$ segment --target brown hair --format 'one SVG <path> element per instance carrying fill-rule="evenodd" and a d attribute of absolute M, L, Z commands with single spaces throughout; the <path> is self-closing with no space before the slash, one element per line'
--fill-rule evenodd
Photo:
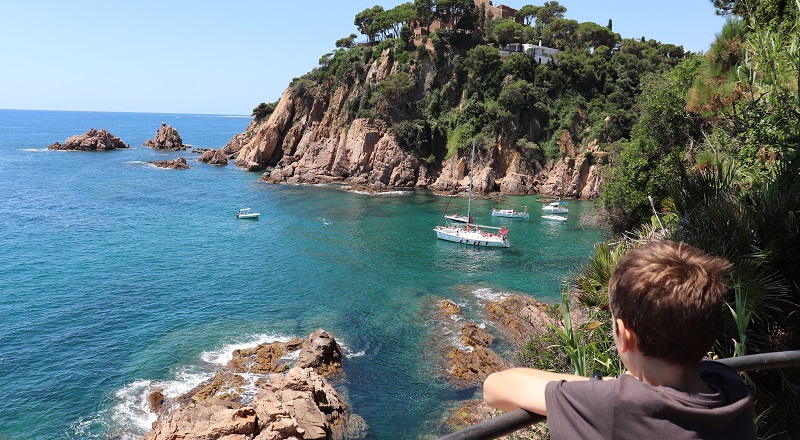
<path fill-rule="evenodd" d="M 622 320 L 638 336 L 638 348 L 643 354 L 681 365 L 696 363 L 708 352 L 716 338 L 720 324 L 722 307 L 728 288 L 723 274 L 732 265 L 723 259 L 713 257 L 690 245 L 669 241 L 654 241 L 641 248 L 635 249 L 619 262 L 612 276 L 609 286 L 610 305 L 614 317 Z"/>

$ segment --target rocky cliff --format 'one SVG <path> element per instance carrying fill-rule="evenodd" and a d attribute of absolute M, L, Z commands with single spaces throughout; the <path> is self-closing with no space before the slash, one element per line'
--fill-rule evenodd
<path fill-rule="evenodd" d="M 496 139 L 482 142 L 473 171 L 469 167 L 469 152 L 462 150 L 450 157 L 429 157 L 424 160 L 402 145 L 393 125 L 384 119 L 360 117 L 352 109 L 364 100 L 364 94 L 401 69 L 388 49 L 363 67 L 365 74 L 353 77 L 351 82 L 341 83 L 331 80 L 319 85 L 310 85 L 299 82 L 287 89 L 268 118 L 252 122 L 244 132 L 233 137 L 221 152 L 236 160 L 237 165 L 251 171 L 264 171 L 263 180 L 275 183 L 304 183 L 337 182 L 369 187 L 376 190 L 392 188 L 424 188 L 444 192 L 458 192 L 466 189 L 472 171 L 475 191 L 484 193 L 497 192 L 512 194 L 537 193 L 589 199 L 597 197 L 602 179 L 601 166 L 594 161 L 590 148 L 572 145 L 561 147 L 565 157 L 557 161 L 544 161 L 535 151 L 515 145 L 510 134 L 502 130 Z M 425 96 L 447 79 L 448 72 L 429 63 L 411 65 L 411 74 L 416 80 L 417 95 Z"/>

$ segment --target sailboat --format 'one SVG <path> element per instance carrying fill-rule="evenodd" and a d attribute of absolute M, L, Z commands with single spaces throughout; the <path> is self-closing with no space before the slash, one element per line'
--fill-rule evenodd
<path fill-rule="evenodd" d="M 470 180 L 468 188 L 468 205 L 466 221 L 454 220 L 450 217 L 455 217 L 464 218 L 464 216 L 445 216 L 448 220 L 455 221 L 464 224 L 452 224 L 436 226 L 434 230 L 438 239 L 470 245 L 488 247 L 498 247 L 509 248 L 511 245 L 508 239 L 508 229 L 504 228 L 491 227 L 472 223 L 471 211 L 472 189 L 473 185 L 472 178 L 472 171 L 474 167 L 475 142 L 473 139 L 470 166 Z"/>

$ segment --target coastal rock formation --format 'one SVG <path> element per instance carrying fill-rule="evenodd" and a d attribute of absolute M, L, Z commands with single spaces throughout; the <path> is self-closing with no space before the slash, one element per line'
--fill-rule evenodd
<path fill-rule="evenodd" d="M 546 306 L 532 298 L 525 296 L 513 295 L 496 302 L 490 302 L 486 304 L 486 311 L 488 316 L 505 334 L 507 338 L 519 346 L 524 346 L 532 336 L 537 335 L 549 325 L 555 324 L 554 320 L 547 312 Z"/>
<path fill-rule="evenodd" d="M 92 128 L 85 133 L 67 138 L 64 144 L 56 142 L 48 146 L 48 150 L 68 150 L 91 151 L 105 151 L 123 148 L 129 148 L 129 146 L 122 141 L 104 129 L 99 130 Z"/>
<path fill-rule="evenodd" d="M 210 150 L 204 151 L 198 161 L 201 162 L 207 163 L 211 165 L 215 165 L 222 166 L 227 165 L 228 159 L 224 152 L 220 149 L 218 150 Z"/>
<path fill-rule="evenodd" d="M 367 430 L 364 420 L 348 411 L 348 404 L 319 372 L 328 372 L 340 365 L 341 351 L 334 338 L 323 330 L 317 330 L 305 340 L 298 339 L 284 343 L 262 344 L 254 348 L 235 351 L 227 369 L 219 372 L 212 378 L 170 402 L 166 402 L 156 389 L 149 396 L 150 401 L 160 401 L 160 416 L 144 439 L 153 440 L 203 439 L 279 440 L 285 439 L 308 440 L 362 438 Z M 300 350 L 304 365 L 314 365 L 314 368 L 301 366 L 299 358 L 295 366 L 286 371 L 286 364 L 278 362 L 286 353 Z M 254 397 L 248 398 L 244 389 L 249 383 L 241 373 L 263 375 L 254 383 L 258 390 Z"/>
<path fill-rule="evenodd" d="M 497 138 L 486 142 L 478 150 L 474 170 L 469 167 L 469 151 L 461 150 L 446 159 L 427 158 L 423 161 L 400 142 L 396 126 L 381 119 L 360 117 L 353 111 L 364 99 L 364 90 L 369 89 L 398 72 L 399 66 L 387 48 L 380 57 L 363 66 L 365 75 L 345 84 L 333 80 L 314 86 L 301 82 L 287 88 L 268 118 L 253 120 L 244 132 L 234 136 L 222 150 L 222 154 L 236 158 L 236 165 L 251 171 L 265 171 L 261 180 L 274 183 L 321 183 L 336 182 L 366 187 L 376 191 L 409 188 L 429 188 L 435 191 L 452 193 L 466 190 L 472 172 L 475 191 L 482 193 L 501 192 L 511 194 L 540 193 L 568 197 L 597 198 L 602 178 L 600 161 L 593 161 L 587 147 L 574 144 L 568 132 L 558 141 L 564 160 L 543 162 L 541 151 L 514 144 L 512 128 L 504 127 Z M 411 67 L 417 79 L 417 93 L 422 95 L 447 83 L 449 74 L 428 63 Z M 564 190 L 552 183 L 564 181 Z"/>
<path fill-rule="evenodd" d="M 187 148 L 183 143 L 180 135 L 174 127 L 166 125 L 166 123 L 162 122 L 160 127 L 156 133 L 153 139 L 148 139 L 143 145 L 156 149 L 165 149 L 184 150 Z"/>
<path fill-rule="evenodd" d="M 342 353 L 341 348 L 330 334 L 324 330 L 320 329 L 315 331 L 306 339 L 302 342 L 297 362 L 297 366 L 303 368 L 311 368 L 325 376 L 333 374 L 341 367 Z"/>
<path fill-rule="evenodd" d="M 191 169 L 184 157 L 180 157 L 175 159 L 170 160 L 147 162 L 153 165 L 160 168 L 177 169 Z"/>
<path fill-rule="evenodd" d="M 440 322 L 442 331 L 448 333 L 457 333 L 457 339 L 441 338 L 451 343 L 447 346 L 443 347 L 445 378 L 458 388 L 471 388 L 480 384 L 491 373 L 510 367 L 509 363 L 496 354 L 489 346 L 495 338 L 475 322 L 464 322 L 460 308 L 450 300 L 444 299 L 435 302 L 434 307 L 435 314 Z"/>

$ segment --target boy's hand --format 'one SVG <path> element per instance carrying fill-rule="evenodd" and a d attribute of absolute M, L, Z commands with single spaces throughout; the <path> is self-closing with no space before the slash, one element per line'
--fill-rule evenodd
<path fill-rule="evenodd" d="M 507 412 L 521 408 L 542 415 L 547 415 L 545 399 L 545 390 L 547 383 L 554 381 L 586 381 L 590 378 L 572 375 L 555 373 L 532 369 L 517 368 L 507 370 L 492 374 L 485 380 L 483 390 L 484 399 L 488 405 Z"/>

